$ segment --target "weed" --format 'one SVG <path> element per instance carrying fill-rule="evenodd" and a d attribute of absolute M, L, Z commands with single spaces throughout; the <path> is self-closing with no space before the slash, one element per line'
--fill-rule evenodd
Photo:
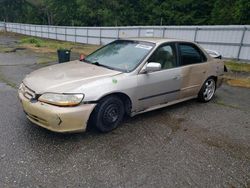
<path fill-rule="evenodd" d="M 31 44 L 35 46 L 36 47 L 42 47 L 44 42 L 43 40 L 38 38 L 32 37 L 27 37 L 25 38 L 24 38 L 19 41 L 21 45 L 22 44 Z"/>
<path fill-rule="evenodd" d="M 222 106 L 231 108 L 236 109 L 242 109 L 238 106 L 234 105 L 225 103 L 225 102 L 221 100 L 217 100 L 216 99 L 215 104 Z"/>
<path fill-rule="evenodd" d="M 250 72 L 250 64 L 244 63 L 237 61 L 229 60 L 231 61 L 226 61 L 225 64 L 228 69 L 235 72 Z"/>
<path fill-rule="evenodd" d="M 228 78 L 227 83 L 232 86 L 239 87 L 250 88 L 250 79 L 248 78 L 241 78 L 239 79 L 229 79 Z"/>
<path fill-rule="evenodd" d="M 5 78 L 1 75 L 0 76 L 0 81 L 1 81 L 7 85 L 15 89 L 18 89 L 18 86 L 14 83 Z"/>

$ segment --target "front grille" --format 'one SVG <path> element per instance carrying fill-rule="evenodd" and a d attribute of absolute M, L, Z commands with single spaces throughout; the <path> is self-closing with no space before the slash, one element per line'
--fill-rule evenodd
<path fill-rule="evenodd" d="M 30 100 L 37 100 L 38 99 L 38 95 L 32 90 L 23 84 L 22 88 L 21 89 L 22 93 L 24 96 L 26 98 Z"/>

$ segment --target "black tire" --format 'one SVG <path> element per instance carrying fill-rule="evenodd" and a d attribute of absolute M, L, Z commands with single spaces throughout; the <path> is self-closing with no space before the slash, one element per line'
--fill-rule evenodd
<path fill-rule="evenodd" d="M 199 101 L 205 103 L 210 101 L 214 96 L 216 89 L 216 82 L 214 78 L 212 77 L 211 77 L 207 79 L 204 83 L 200 91 L 199 90 L 198 99 Z"/>
<path fill-rule="evenodd" d="M 92 118 L 92 122 L 95 127 L 101 132 L 105 132 L 103 133 L 109 132 L 113 130 L 119 126 L 123 119 L 125 113 L 124 106 L 123 102 L 117 97 L 115 96 L 110 96 L 102 99 L 99 102 L 95 108 L 93 112 Z"/>

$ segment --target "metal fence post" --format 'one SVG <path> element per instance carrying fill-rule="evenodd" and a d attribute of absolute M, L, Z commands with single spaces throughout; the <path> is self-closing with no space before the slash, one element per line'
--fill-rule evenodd
<path fill-rule="evenodd" d="M 102 32 L 102 28 L 100 26 L 100 31 L 99 42 L 101 46 L 101 42 Z"/>
<path fill-rule="evenodd" d="M 50 38 L 49 31 L 49 26 L 47 26 L 48 30 L 47 29 L 48 34 L 47 32 L 47 38 L 49 39 Z"/>
<path fill-rule="evenodd" d="M 58 36 L 57 32 L 58 34 L 57 27 L 56 25 L 55 29 L 55 33 L 56 37 L 55 35 L 56 39 L 57 40 L 58 40 Z"/>
<path fill-rule="evenodd" d="M 163 28 L 162 31 L 162 38 L 166 37 L 165 36 L 165 28 Z"/>
<path fill-rule="evenodd" d="M 88 38 L 89 36 L 87 35 L 89 35 L 88 31 L 89 33 L 88 28 L 86 28 L 87 30 L 87 32 L 86 41 L 88 45 L 88 40 L 89 42 Z"/>
<path fill-rule="evenodd" d="M 29 27 L 30 35 L 32 35 L 31 26 L 30 24 Z"/>
<path fill-rule="evenodd" d="M 117 39 L 121 38 L 120 37 L 120 28 L 118 26 L 117 33 Z"/>
<path fill-rule="evenodd" d="M 75 44 L 77 41 L 77 35 L 76 37 L 77 34 L 76 27 L 74 27 L 74 36 L 75 34 L 74 38 L 75 36 L 74 40 L 75 38 Z"/>
<path fill-rule="evenodd" d="M 237 60 L 240 60 L 240 55 L 243 44 L 243 42 L 247 28 L 248 27 L 244 27 L 243 30 L 240 43 L 239 46 L 239 48 L 237 56 Z"/>
<path fill-rule="evenodd" d="M 24 24 L 24 34 L 27 35 L 26 29 L 26 25 L 28 24 Z"/>
<path fill-rule="evenodd" d="M 4 31 L 7 32 L 7 25 L 5 21 L 4 22 Z"/>
<path fill-rule="evenodd" d="M 194 42 L 197 42 L 197 35 L 199 28 L 197 26 L 195 29 L 194 40 Z"/>
<path fill-rule="evenodd" d="M 67 27 L 65 25 L 65 41 L 67 41 Z"/>

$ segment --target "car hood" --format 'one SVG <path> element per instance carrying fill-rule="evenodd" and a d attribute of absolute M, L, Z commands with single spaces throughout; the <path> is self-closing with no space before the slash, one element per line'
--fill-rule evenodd
<path fill-rule="evenodd" d="M 34 91 L 38 94 L 41 94 L 47 92 L 71 93 L 79 87 L 86 83 L 89 83 L 107 77 L 114 76 L 121 73 L 121 72 L 90 64 L 79 61 L 74 61 L 66 63 L 59 64 L 39 69 L 27 75 L 23 82 L 25 85 Z"/>

